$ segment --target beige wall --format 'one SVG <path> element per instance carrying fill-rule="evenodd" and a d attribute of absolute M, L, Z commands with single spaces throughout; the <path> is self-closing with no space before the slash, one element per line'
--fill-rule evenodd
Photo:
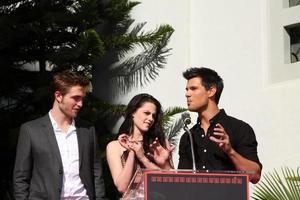
<path fill-rule="evenodd" d="M 270 82 L 269 78 L 272 72 L 270 44 L 272 44 L 270 26 L 270 3 L 274 2 L 278 3 L 283 0 L 236 0 L 230 1 L 184 0 L 144 0 L 134 9 L 133 16 L 137 21 L 148 21 L 147 28 L 152 29 L 163 23 L 170 24 L 175 30 L 169 45 L 173 49 L 165 69 L 161 70 L 160 76 L 157 80 L 146 87 L 132 92 L 117 101 L 125 103 L 135 94 L 141 92 L 149 92 L 159 99 L 165 108 L 172 106 L 185 106 L 185 100 L 184 96 L 185 82 L 181 76 L 182 71 L 186 68 L 192 66 L 205 66 L 213 68 L 218 71 L 225 81 L 225 89 L 221 98 L 220 107 L 224 108 L 231 115 L 250 123 L 255 130 L 259 144 L 259 155 L 264 166 L 264 172 L 272 170 L 281 166 L 289 166 L 294 167 L 299 166 L 300 155 L 299 151 L 300 133 L 300 79 L 294 78 L 274 83 Z M 297 71 L 288 73 L 299 73 Z M 278 48 L 278 52 L 283 51 Z"/>

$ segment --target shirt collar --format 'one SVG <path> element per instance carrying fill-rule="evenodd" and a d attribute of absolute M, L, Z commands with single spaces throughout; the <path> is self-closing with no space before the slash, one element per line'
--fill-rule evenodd
<path fill-rule="evenodd" d="M 213 117 L 209 120 L 210 124 L 215 124 L 219 122 L 220 120 L 221 119 L 225 117 L 227 115 L 224 109 L 220 109 L 220 111 Z M 199 117 L 197 119 L 197 124 L 201 125 L 201 121 Z"/>
<path fill-rule="evenodd" d="M 59 128 L 57 123 L 53 117 L 52 118 L 51 109 L 48 114 L 49 114 L 49 117 L 53 128 L 56 132 L 57 130 L 61 131 L 61 129 Z M 76 130 L 75 124 L 75 120 L 73 119 L 72 118 L 72 122 L 69 128 L 68 133 L 73 132 L 71 131 Z"/>

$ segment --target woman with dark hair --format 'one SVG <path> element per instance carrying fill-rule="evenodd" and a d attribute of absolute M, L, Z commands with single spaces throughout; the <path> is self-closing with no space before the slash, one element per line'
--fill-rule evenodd
<path fill-rule="evenodd" d="M 173 168 L 171 156 L 171 152 L 174 148 L 174 146 L 170 146 L 166 140 L 163 132 L 162 123 L 163 114 L 161 104 L 152 96 L 148 94 L 138 94 L 132 98 L 127 107 L 124 121 L 119 130 L 118 139 L 110 142 L 107 146 L 107 159 L 114 183 L 120 193 L 124 193 L 128 186 L 133 175 L 138 167 L 152 170 L 161 169 L 165 169 L 165 170 Z"/>

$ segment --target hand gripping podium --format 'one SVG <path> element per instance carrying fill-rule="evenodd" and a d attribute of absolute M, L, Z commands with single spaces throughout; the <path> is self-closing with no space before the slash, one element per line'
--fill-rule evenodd
<path fill-rule="evenodd" d="M 141 169 L 137 170 L 126 191 L 123 195 L 122 200 L 196 200 L 249 200 L 249 175 L 252 172 L 228 171 L 199 171 L 183 170 L 161 171 L 152 171 Z"/>

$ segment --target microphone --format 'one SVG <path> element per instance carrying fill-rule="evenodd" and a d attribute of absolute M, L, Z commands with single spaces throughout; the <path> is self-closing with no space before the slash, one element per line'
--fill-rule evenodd
<path fill-rule="evenodd" d="M 189 113 L 188 112 L 184 112 L 183 114 L 182 112 L 181 118 L 182 116 L 182 120 L 184 124 L 183 128 L 189 135 L 190 143 L 191 147 L 192 161 L 193 171 L 196 172 L 196 165 L 194 151 L 194 144 L 192 134 L 187 125 L 189 125 L 191 122 L 191 118 Z"/>
<path fill-rule="evenodd" d="M 191 122 L 191 118 L 189 113 L 188 112 L 184 112 L 183 114 L 182 112 L 181 118 L 182 116 L 182 120 L 185 126 L 190 124 Z"/>

